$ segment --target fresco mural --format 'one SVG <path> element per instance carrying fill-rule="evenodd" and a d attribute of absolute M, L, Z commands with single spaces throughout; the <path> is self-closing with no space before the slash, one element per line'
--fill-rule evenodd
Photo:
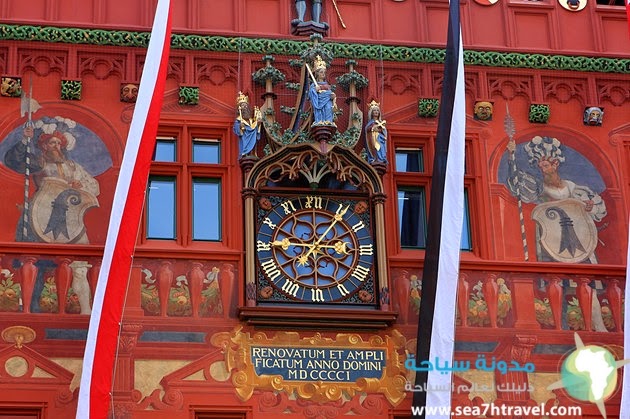
<path fill-rule="evenodd" d="M 0 312 L 54 313 L 65 314 L 91 314 L 91 298 L 95 284 L 89 284 L 88 271 L 92 266 L 87 260 L 71 260 L 67 258 L 46 258 L 5 256 L 0 262 L 4 268 L 0 270 Z"/>
<path fill-rule="evenodd" d="M 141 305 L 146 316 L 190 317 L 223 317 L 228 318 L 236 313 L 231 313 L 237 305 L 234 300 L 236 296 L 234 283 L 236 272 L 234 264 L 227 262 L 216 262 L 204 263 L 196 261 L 142 260 Z"/>
<path fill-rule="evenodd" d="M 587 158 L 562 142 L 557 138 L 542 136 L 535 136 L 527 142 L 517 145 L 514 141 L 510 141 L 500 163 L 498 177 L 519 202 L 519 208 L 523 208 L 521 203 L 531 203 L 536 205 L 532 211 L 531 216 L 536 225 L 536 257 L 538 261 L 547 261 L 573 263 L 598 263 L 596 248 L 601 244 L 597 233 L 608 226 L 606 204 L 601 195 L 607 188 L 598 171 Z M 525 223 L 521 209 L 521 223 Z M 523 246 L 527 248 L 524 235 Z"/>
<path fill-rule="evenodd" d="M 15 203 L 21 214 L 16 230 L 15 241 L 27 242 L 70 243 L 88 244 L 89 240 L 83 218 L 88 209 L 99 206 L 100 185 L 96 177 L 104 172 L 112 166 L 112 159 L 102 140 L 89 129 L 72 119 L 61 116 L 43 116 L 11 131 L 0 143 L 0 160 L 3 165 L 24 176 L 24 201 Z"/>

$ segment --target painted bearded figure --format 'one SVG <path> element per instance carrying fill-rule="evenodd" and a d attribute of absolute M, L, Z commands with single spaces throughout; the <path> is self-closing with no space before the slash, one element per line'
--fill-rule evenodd
<path fill-rule="evenodd" d="M 538 204 L 531 214 L 537 223 L 537 255 L 539 261 L 580 262 L 598 263 L 594 251 L 597 244 L 597 230 L 593 222 L 600 222 L 607 214 L 606 206 L 602 198 L 589 187 L 561 177 L 559 173 L 560 165 L 565 162 L 560 141 L 555 138 L 536 136 L 524 146 L 529 159 L 530 166 L 538 168 L 539 176 L 533 176 L 517 167 L 515 161 L 509 160 L 507 185 L 513 195 L 517 197 L 525 203 L 534 203 Z M 507 149 L 513 153 L 516 145 L 511 141 Z"/>
<path fill-rule="evenodd" d="M 34 137 L 34 127 L 26 127 L 23 132 L 23 139 L 8 150 L 4 158 L 5 164 L 17 172 L 30 175 L 38 191 L 25 204 L 24 212 L 25 216 L 21 218 L 16 234 L 16 241 L 41 241 L 53 243 L 84 243 L 89 243 L 83 223 L 83 215 L 87 209 L 98 205 L 97 197 L 100 192 L 99 182 L 76 161 L 68 158 L 66 153 L 74 147 L 76 140 L 70 133 L 53 130 L 49 133 L 43 132 L 35 142 L 37 149 L 34 153 L 28 139 Z"/>

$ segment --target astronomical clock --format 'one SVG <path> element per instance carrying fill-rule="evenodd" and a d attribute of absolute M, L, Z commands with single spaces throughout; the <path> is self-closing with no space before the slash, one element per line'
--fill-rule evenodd
<path fill-rule="evenodd" d="M 389 309 L 389 290 L 385 252 L 383 214 L 384 197 L 379 176 L 373 168 L 351 150 L 338 146 L 330 147 L 324 155 L 317 144 L 307 143 L 286 146 L 278 153 L 258 161 L 249 173 L 244 191 L 246 244 L 246 306 L 241 308 L 240 315 L 252 324 L 277 324 L 290 323 L 331 325 L 350 324 L 356 327 L 384 327 L 395 319 Z"/>
<path fill-rule="evenodd" d="M 316 45 L 301 56 L 303 64 L 295 108 L 302 111 L 295 114 L 290 128 L 280 135 L 274 109 L 275 94 L 267 89 L 264 105 L 252 112 L 246 103 L 239 110 L 239 117 L 257 114 L 262 138 L 259 142 L 266 143 L 263 158 L 252 155 L 241 156 L 240 164 L 244 174 L 243 200 L 244 204 L 246 278 L 245 305 L 240 308 L 239 315 L 250 324 L 326 327 L 385 328 L 395 320 L 395 313 L 390 311 L 388 275 L 384 231 L 384 196 L 381 178 L 383 171 L 368 162 L 361 152 L 362 113 L 357 105 L 356 84 L 360 79 L 352 69 L 347 79 L 349 125 L 346 133 L 340 133 L 337 128 L 335 96 L 326 77 L 328 51 Z M 268 88 L 273 85 L 273 78 L 280 79 L 269 60 L 262 70 L 260 84 Z M 256 126 L 253 119 L 240 124 L 237 118 L 237 136 Z"/>

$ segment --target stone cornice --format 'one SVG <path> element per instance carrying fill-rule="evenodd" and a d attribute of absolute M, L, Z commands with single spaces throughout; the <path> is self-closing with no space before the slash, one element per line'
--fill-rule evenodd
<path fill-rule="evenodd" d="M 465 50 L 464 54 L 465 64 L 475 66 L 607 73 L 630 74 L 630 59 L 620 59 L 605 57 L 595 57 L 508 52 Z M 0 40 L 25 41 L 128 47 L 144 47 L 148 46 L 149 32 L 141 32 L 113 30 L 0 24 Z M 251 38 L 187 34 L 172 34 L 171 45 L 173 49 L 181 50 L 288 55 L 299 55 L 310 46 L 310 42 L 281 39 Z M 444 61 L 445 49 L 331 42 L 324 45 L 338 58 L 344 58 L 412 63 L 439 64 Z"/>

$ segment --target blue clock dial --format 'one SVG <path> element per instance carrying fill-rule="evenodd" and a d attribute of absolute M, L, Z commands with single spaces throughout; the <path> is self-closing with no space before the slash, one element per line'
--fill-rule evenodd
<path fill-rule="evenodd" d="M 374 282 L 375 248 L 372 236 L 370 217 L 365 201 L 319 196 L 304 196 L 296 198 L 271 197 L 265 201 L 268 210 L 259 209 L 259 218 L 256 247 L 258 266 L 258 298 L 259 302 L 274 301 L 321 303 L 343 302 L 364 305 L 375 305 Z"/>

